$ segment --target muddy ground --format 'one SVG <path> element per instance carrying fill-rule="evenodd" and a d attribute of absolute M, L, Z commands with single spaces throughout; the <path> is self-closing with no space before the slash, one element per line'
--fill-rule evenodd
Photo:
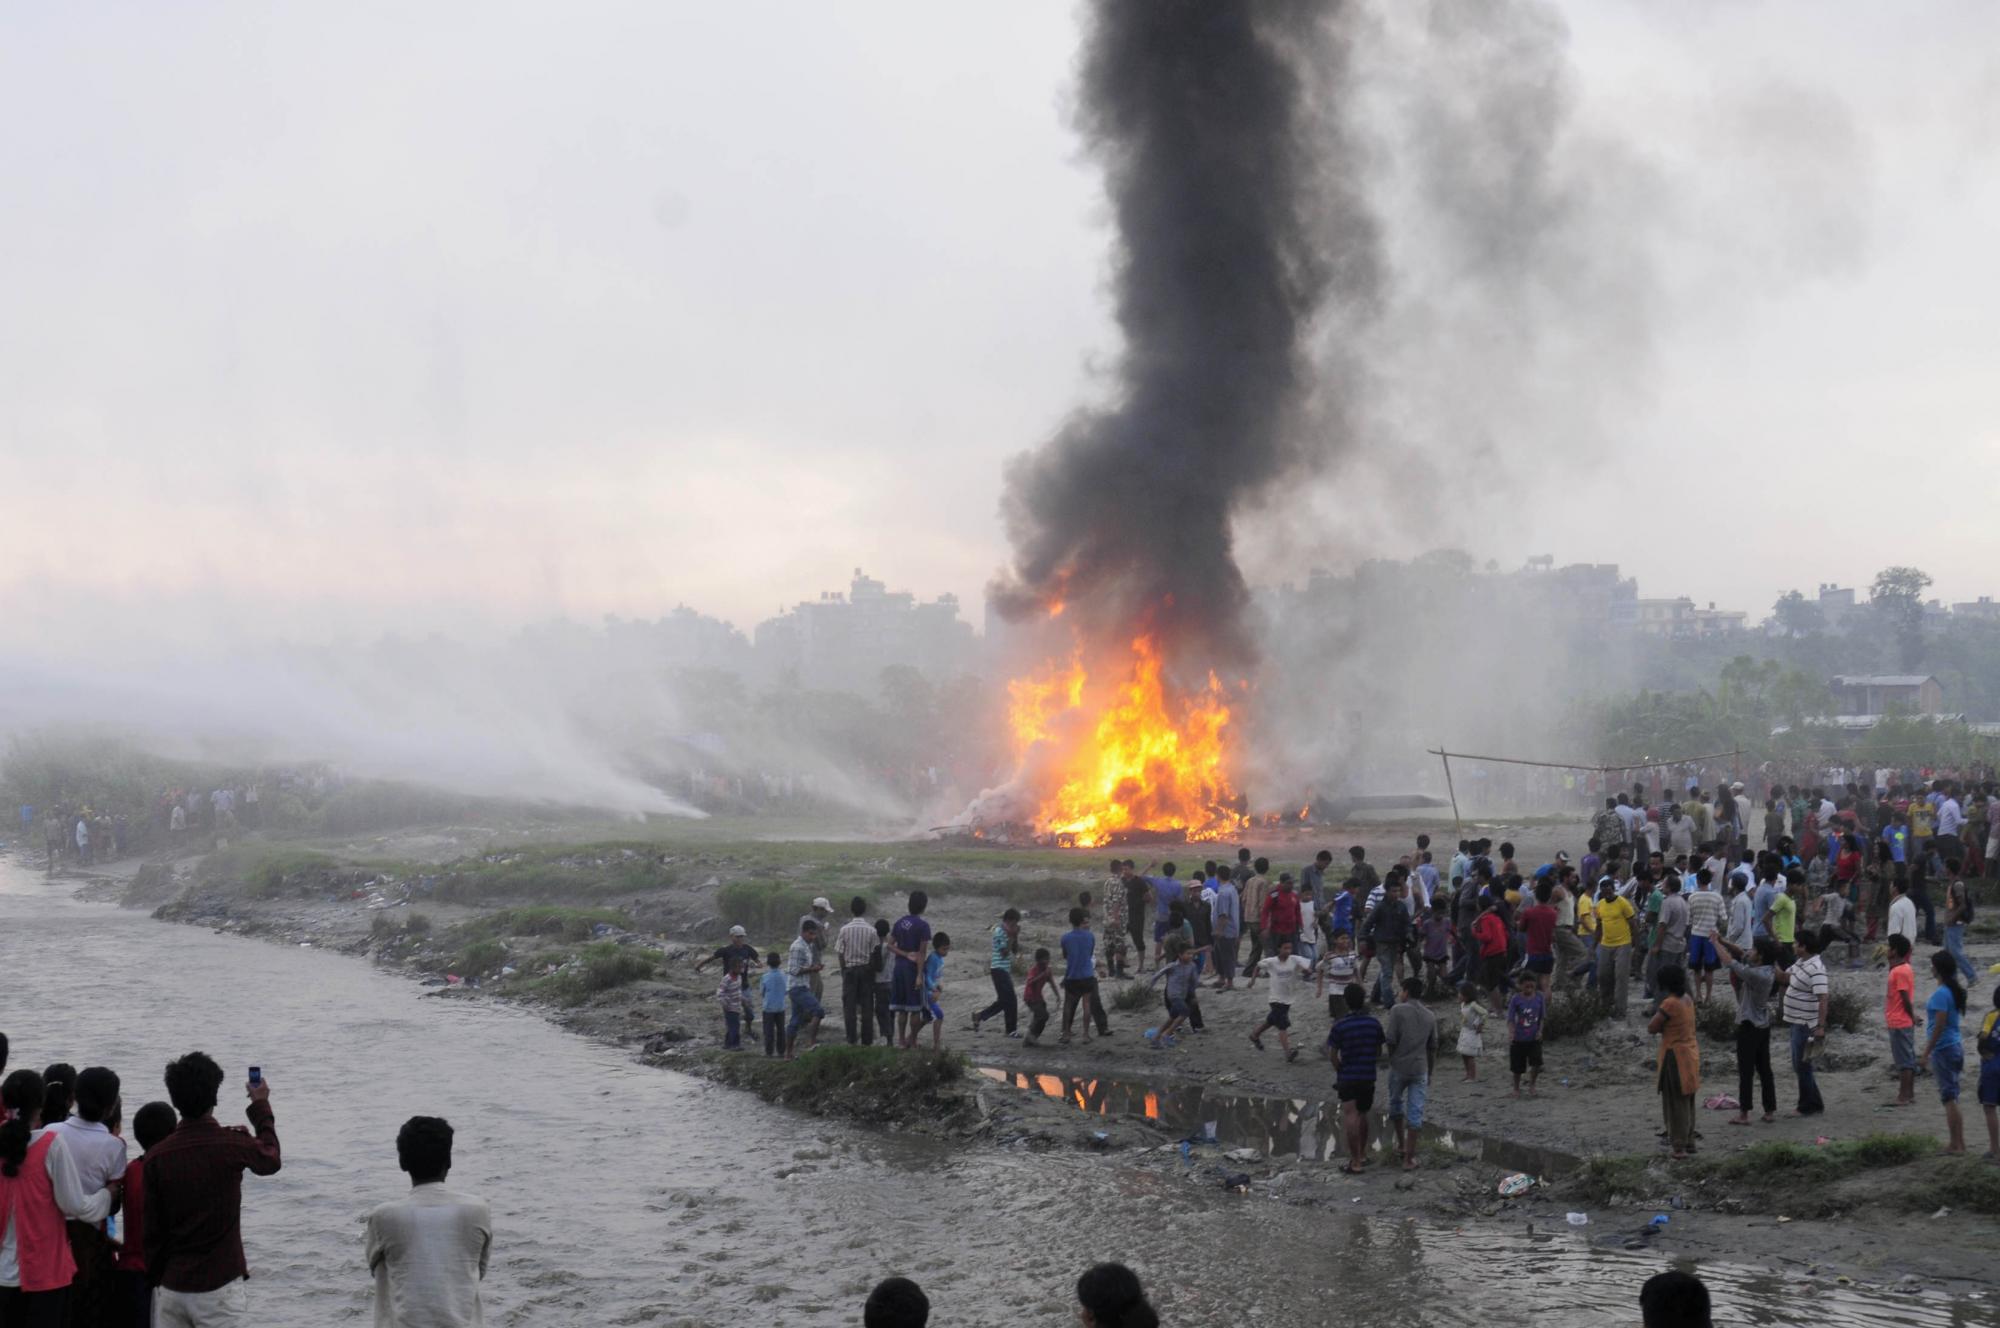
<path fill-rule="evenodd" d="M 1867 1280 L 1945 1282 L 1983 1272 L 2000 1220 L 1969 1211 L 1987 1192 L 1966 1189 L 1957 1211 L 1932 1221 L 1930 1197 L 1983 1166 L 1983 1128 L 1976 1107 L 1967 1114 L 1972 1159 L 1923 1159 L 1839 1183 L 1751 1184 L 1707 1174 L 1716 1156 L 1777 1140 L 1813 1147 L 1885 1132 L 1943 1136 L 1942 1112 L 1927 1081 L 1914 1108 L 1895 1109 L 1880 1021 L 1882 974 L 1836 969 L 1836 985 L 1861 992 L 1869 1004 L 1859 1033 L 1834 1032 L 1820 1080 L 1829 1111 L 1818 1119 L 1734 1128 L 1718 1110 L 1700 1113 L 1705 1163 L 1677 1169 L 1662 1156 L 1651 1044 L 1640 1019 L 1551 1044 L 1536 1097 L 1510 1096 L 1503 1045 L 1491 1034 L 1477 1082 L 1465 1083 L 1450 1053 L 1456 1003 L 1437 1004 L 1447 1048 L 1433 1086 L 1423 1166 L 1410 1175 L 1377 1162 L 1363 1177 L 1342 1176 L 1324 1146 L 1300 1148 L 1295 1119 L 1331 1096 L 1331 1070 L 1310 1051 L 1286 1065 L 1274 1044 L 1260 1054 L 1246 1035 L 1267 1008 L 1263 990 L 1203 993 L 1208 1031 L 1156 1052 L 1140 1035 L 1160 1019 L 1157 999 L 1132 1012 L 1116 1008 L 1123 983 L 1106 983 L 1112 1037 L 1031 1047 L 1005 1037 L 997 1021 L 975 1036 L 965 1024 L 992 995 L 984 964 L 992 924 L 1007 905 L 1022 908 L 1026 944 L 1054 946 L 1074 890 L 1100 891 L 1107 854 L 846 841 L 784 842 L 782 828 L 709 825 L 690 835 L 654 830 L 652 845 L 610 853 L 657 854 L 675 880 L 667 887 L 583 901 L 622 920 L 592 942 L 641 948 L 659 959 L 658 976 L 578 998 L 555 999 L 533 974 L 434 989 L 437 997 L 529 1000 L 565 1026 L 673 1067 L 712 1074 L 722 1032 L 710 974 L 691 971 L 728 928 L 716 896 L 743 879 L 823 893 L 839 906 L 860 889 L 893 917 L 909 884 L 922 883 L 934 897 L 929 918 L 959 942 L 946 968 L 946 1045 L 991 1072 L 968 1080 L 966 1109 L 927 1127 L 975 1147 L 1092 1149 L 1204 1185 L 1235 1182 L 1276 1201 L 1471 1221 L 1563 1223 L 1571 1210 L 1590 1216 L 1593 1239 L 1738 1259 L 1769 1256 L 1775 1269 Z M 88 892 L 188 923 L 365 955 L 435 984 L 450 970 L 456 929 L 523 901 L 403 902 L 404 884 L 419 868 L 511 842 L 507 827 L 465 825 L 309 846 L 348 862 L 396 864 L 371 881 L 366 866 L 334 888 L 270 897 L 244 883 L 204 878 L 201 859 L 118 865 L 82 883 Z M 1454 838 L 1449 824 L 1398 822 L 1278 830 L 1246 841 L 1277 868 L 1295 870 L 1319 848 L 1361 843 L 1385 867 L 1425 829 L 1442 845 Z M 1582 823 L 1490 824 L 1465 830 L 1515 842 L 1520 860 L 1536 863 L 1585 839 Z M 1733 1051 L 1704 1041 L 1701 1098 L 1736 1089 Z M 1316 1049 L 1331 1021 L 1323 1002 L 1294 1008 L 1296 1045 Z M 562 940 L 507 938 L 510 955 L 546 968 L 559 964 Z M 1519 1169 L 1543 1182 L 1522 1197 L 1502 1199 L 1497 1183 Z M 1981 968 L 2000 959 L 1995 937 L 1979 934 L 1969 948 Z M 1224 1118 L 1218 1143 L 1199 1143 L 1202 1116 Z M 1271 1101 L 1293 1104 L 1290 1127 L 1271 1129 Z M 1792 1078 L 1779 1055 L 1780 1110 L 1791 1105 Z M 1193 862 L 1211 853 L 1176 845 L 1156 854 Z M 1655 1212 L 1669 1213 L 1671 1237 L 1644 1230 Z M 785 936 L 755 932 L 759 948 L 782 948 Z M 401 929 L 418 912 L 427 924 L 420 936 Z M 826 1037 L 839 1041 L 834 1000 Z"/>

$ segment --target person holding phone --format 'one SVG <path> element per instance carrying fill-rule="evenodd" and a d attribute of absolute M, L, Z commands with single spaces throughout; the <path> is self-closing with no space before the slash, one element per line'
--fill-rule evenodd
<path fill-rule="evenodd" d="M 257 1069 L 246 1086 L 248 1131 L 218 1125 L 214 1114 L 225 1071 L 210 1056 L 196 1050 L 168 1064 L 163 1080 L 181 1123 L 146 1156 L 145 1268 L 156 1285 L 155 1320 L 156 1328 L 212 1328 L 249 1323 L 248 1271 L 241 1238 L 241 1180 L 244 1172 L 266 1177 L 280 1170 L 281 1154 L 270 1103 L 270 1084 Z"/>

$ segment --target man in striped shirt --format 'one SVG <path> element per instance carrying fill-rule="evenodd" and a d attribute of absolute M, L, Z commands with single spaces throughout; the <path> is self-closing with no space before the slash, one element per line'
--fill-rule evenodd
<path fill-rule="evenodd" d="M 869 964 L 878 939 L 874 926 L 865 918 L 868 905 L 865 898 L 856 895 L 850 902 L 851 920 L 836 934 L 836 955 L 841 979 L 842 1009 L 847 1044 L 852 1045 L 858 1041 L 862 1045 L 872 1045 L 875 973 Z"/>
<path fill-rule="evenodd" d="M 1803 928 L 1796 937 L 1797 960 L 1789 969 L 1779 969 L 1779 979 L 1785 983 L 1782 1009 L 1790 1030 L 1791 1064 L 1798 1081 L 1798 1104 L 1792 1116 L 1813 1116 L 1825 1110 L 1812 1065 L 1812 1058 L 1825 1042 L 1830 1001 L 1830 982 L 1820 953 L 1823 947 L 1820 932 Z"/>

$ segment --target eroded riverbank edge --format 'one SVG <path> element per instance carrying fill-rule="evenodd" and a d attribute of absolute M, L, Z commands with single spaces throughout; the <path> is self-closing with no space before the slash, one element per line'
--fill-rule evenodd
<path fill-rule="evenodd" d="M 1420 1170 L 1407 1174 L 1376 1161 L 1364 1176 L 1345 1176 L 1334 1163 L 1271 1155 L 1230 1157 L 1227 1146 L 1180 1146 L 1181 1133 L 1138 1116 L 1095 1117 L 1048 1094 L 1001 1086 L 974 1074 L 956 1088 L 955 1106 L 889 1119 L 877 1108 L 809 1099 L 787 1091 L 782 1076 L 760 1094 L 799 1112 L 935 1138 L 953 1147 L 1091 1153 L 1109 1167 L 1137 1167 L 1181 1177 L 1190 1185 L 1237 1187 L 1245 1200 L 1375 1218 L 1422 1221 L 1460 1229 L 1525 1225 L 1530 1232 L 1565 1229 L 1598 1245 L 1654 1251 L 1667 1259 L 1723 1260 L 1796 1280 L 1961 1295 L 1991 1289 L 1991 1278 L 1981 1275 L 2000 1223 L 1961 1212 L 1937 1220 L 1879 1200 L 1894 1189 L 1928 1187 L 1979 1162 L 1931 1158 L 1843 1178 L 1753 1187 L 1716 1181 L 1648 1157 L 1594 1153 L 1580 1130 L 1575 1152 L 1594 1161 L 1588 1169 L 1505 1199 L 1496 1190 L 1507 1170 L 1434 1142 L 1426 1145 Z M 741 1057 L 727 1057 L 674 1019 L 708 994 L 701 984 L 678 983 L 667 980 L 572 1007 L 460 986 L 429 987 L 428 998 L 491 1000 L 527 1006 L 566 1030 L 627 1051 L 640 1061 L 759 1092 Z M 375 953 L 364 910 L 244 898 L 208 889 L 153 910 L 165 919 L 290 946 L 309 945 L 362 957 L 419 982 L 423 966 Z M 1143 1061 L 1137 1075 L 1107 1046 L 1027 1049 L 953 1033 L 952 1042 L 970 1047 L 979 1063 L 1043 1076 L 1114 1075 L 1123 1083 L 1152 1082 L 1166 1090 L 1219 1081 L 1253 1095 L 1274 1088 L 1231 1071 L 1194 1072 L 1188 1065 Z M 80 897 L 144 909 L 149 902 L 130 897 L 136 863 L 72 881 Z M 1547 1131 L 1482 1131 L 1482 1137 L 1522 1149 L 1549 1149 Z M 703 947 L 664 941 L 661 954 L 673 966 Z M 1650 1115 L 1635 1118 L 1634 1137 L 1650 1134 Z M 1567 1213 L 1585 1212 L 1590 1225 L 1572 1230 Z M 1299 1098 L 1296 1084 L 1274 1094 L 1310 1101 L 1326 1092 Z M 468 917 L 496 911 L 477 907 L 461 910 Z M 1670 1219 L 1662 1228 L 1649 1220 L 1662 1212 Z"/>

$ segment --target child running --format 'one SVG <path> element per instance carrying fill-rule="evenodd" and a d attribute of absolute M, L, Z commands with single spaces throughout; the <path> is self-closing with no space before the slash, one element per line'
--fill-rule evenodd
<path fill-rule="evenodd" d="M 1157 985 L 1164 976 L 1166 980 L 1165 1003 L 1169 1018 L 1161 1027 L 1146 1035 L 1146 1040 L 1156 1050 L 1163 1050 L 1175 1044 L 1173 1035 L 1190 1019 L 1194 1006 L 1194 991 L 1200 977 L 1195 962 L 1196 950 L 1192 947 L 1179 949 L 1170 963 L 1156 972 L 1148 985 Z"/>
<path fill-rule="evenodd" d="M 1269 978 L 1271 982 L 1269 1011 L 1265 1019 L 1249 1036 L 1259 1051 L 1265 1050 L 1261 1035 L 1275 1028 L 1287 1062 L 1296 1061 L 1298 1054 L 1289 1037 L 1290 1010 L 1313 966 L 1295 953 L 1289 939 L 1280 942 L 1276 954 L 1261 961 L 1255 972 Z"/>
<path fill-rule="evenodd" d="M 1326 994 L 1326 988 L 1330 982 L 1334 991 L 1327 995 L 1329 1019 L 1338 1021 L 1346 1012 L 1343 995 L 1346 985 L 1357 981 L 1358 962 L 1353 950 L 1353 938 L 1349 932 L 1336 932 L 1333 936 L 1329 953 L 1319 963 L 1320 974 L 1316 990 L 1318 994 Z"/>
<path fill-rule="evenodd" d="M 1025 980 L 1023 991 L 1023 999 L 1029 1011 L 1031 1022 L 1025 1041 L 1025 1045 L 1039 1045 L 1039 1039 L 1051 1019 L 1044 990 L 1054 986 L 1051 951 L 1044 946 L 1035 951 L 1033 964 Z"/>
<path fill-rule="evenodd" d="M 1488 1012 L 1475 986 L 1468 981 L 1458 987 L 1461 1026 L 1457 1041 L 1457 1050 L 1461 1057 L 1464 1069 L 1463 1082 L 1474 1082 L 1477 1077 L 1477 1060 L 1484 1050 L 1483 1031 Z"/>
<path fill-rule="evenodd" d="M 1513 1083 L 1512 1097 L 1520 1097 L 1524 1072 L 1528 1077 L 1527 1094 L 1533 1098 L 1543 1062 L 1542 1030 L 1546 1009 L 1546 999 L 1538 989 L 1539 983 L 1536 974 L 1524 970 L 1518 980 L 1518 990 L 1508 999 L 1507 1016 L 1510 1033 L 1510 1067 Z"/>

